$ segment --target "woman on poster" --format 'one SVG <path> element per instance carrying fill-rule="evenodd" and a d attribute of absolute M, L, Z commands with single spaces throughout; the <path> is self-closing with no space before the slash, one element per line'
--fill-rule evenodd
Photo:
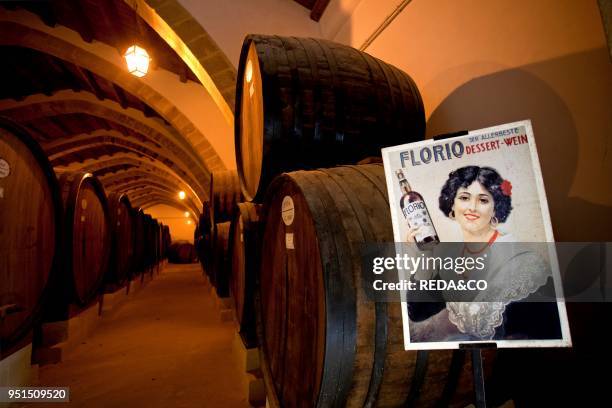
<path fill-rule="evenodd" d="M 419 278 L 452 280 L 463 279 L 485 280 L 488 285 L 487 290 L 479 293 L 453 294 L 450 300 L 447 293 L 443 293 L 438 303 L 408 302 L 411 342 L 463 341 L 526 339 L 561 339 L 561 330 L 556 302 L 532 302 L 538 293 L 549 291 L 553 284 L 550 266 L 538 253 L 513 246 L 515 239 L 511 234 L 502 232 L 499 226 L 507 220 L 512 211 L 512 184 L 491 167 L 467 166 L 451 172 L 440 192 L 439 207 L 444 215 L 458 224 L 464 238 L 460 256 L 465 257 L 485 256 L 488 260 L 486 269 L 468 271 L 459 276 L 453 271 L 442 270 Z M 419 232 L 419 228 L 411 228 L 408 232 L 408 242 L 414 242 L 414 238 Z"/>

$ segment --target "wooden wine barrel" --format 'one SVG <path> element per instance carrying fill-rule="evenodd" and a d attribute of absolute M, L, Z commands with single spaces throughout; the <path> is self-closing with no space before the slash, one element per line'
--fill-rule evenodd
<path fill-rule="evenodd" d="M 231 221 L 236 204 L 242 201 L 242 196 L 237 172 L 232 170 L 226 171 L 211 172 L 210 183 L 210 225 L 227 221 Z"/>
<path fill-rule="evenodd" d="M 168 252 L 168 258 L 169 262 L 181 264 L 192 263 L 196 262 L 197 256 L 193 244 L 187 241 L 173 241 L 169 247 Z"/>
<path fill-rule="evenodd" d="M 0 117 L 0 218 L 2 224 L 0 228 L 0 358 L 21 340 L 39 317 L 49 294 L 55 276 L 60 255 L 57 249 L 60 245 L 61 235 L 62 202 L 55 174 L 44 153 L 37 143 L 31 138 L 25 129 Z"/>
<path fill-rule="evenodd" d="M 102 282 L 107 268 L 111 247 L 111 238 L 110 217 L 106 195 L 101 182 L 90 173 L 63 173 L 59 180 L 64 204 L 64 271 L 70 278 L 73 291 L 72 301 L 80 305 L 84 306 L 98 294 Z"/>
<path fill-rule="evenodd" d="M 393 238 L 383 167 L 379 165 L 361 165 L 314 171 L 299 171 L 282 175 L 270 185 L 264 205 L 265 223 L 262 245 L 260 275 L 260 342 L 264 375 L 270 406 L 312 407 L 345 406 L 403 406 L 409 402 L 415 406 L 433 406 L 442 399 L 448 399 L 443 406 L 466 406 L 472 394 L 469 369 L 457 371 L 458 387 L 444 391 L 452 364 L 453 351 L 408 352 L 403 349 L 402 317 L 399 303 L 374 303 L 364 293 L 361 266 L 361 247 L 363 243 L 392 242 Z M 422 372 L 423 360 L 428 364 Z M 454 353 L 461 360 L 465 355 Z"/>
<path fill-rule="evenodd" d="M 109 193 L 108 198 L 109 211 L 112 236 L 112 246 L 110 261 L 110 266 L 106 278 L 106 282 L 110 284 L 123 284 L 128 278 L 130 274 L 132 266 L 133 248 L 133 238 L 132 233 L 133 227 L 132 216 L 133 210 L 127 194 Z"/>
<path fill-rule="evenodd" d="M 150 223 L 150 232 L 149 230 L 150 238 L 150 252 L 151 256 L 150 265 L 151 269 L 154 269 L 157 263 L 157 256 L 158 258 L 157 252 L 156 233 L 158 228 L 158 224 L 156 218 L 151 218 Z"/>
<path fill-rule="evenodd" d="M 145 272 L 152 273 L 152 268 L 155 262 L 154 242 L 154 220 L 150 214 L 144 214 L 144 235 L 145 249 L 144 256 L 145 268 Z"/>
<path fill-rule="evenodd" d="M 203 208 L 202 213 L 200 216 L 198 224 L 199 230 L 202 235 L 211 234 L 213 228 L 211 227 L 215 224 L 211 221 L 215 218 L 211 213 L 211 204 L 208 202 L 203 202 Z"/>
<path fill-rule="evenodd" d="M 215 224 L 214 232 L 212 242 L 213 246 L 212 261 L 211 281 L 216 290 L 218 297 L 229 297 L 229 270 L 230 266 L 229 259 L 229 238 L 230 222 L 224 222 Z"/>
<path fill-rule="evenodd" d="M 213 218 L 209 202 L 203 202 L 203 209 L 198 221 L 198 226 L 199 236 L 197 240 L 194 244 L 198 253 L 199 260 L 203 270 L 206 275 L 210 275 L 210 271 L 212 267 L 211 261 L 212 257 L 212 236 L 214 223 L 211 223 Z"/>
<path fill-rule="evenodd" d="M 365 53 L 344 45 L 318 39 L 256 35 L 248 35 L 243 42 L 237 77 L 235 115 L 235 136 L 236 158 L 242 191 L 246 200 L 259 202 L 273 177 L 285 171 L 326 167 L 341 164 L 353 164 L 367 156 L 380 156 L 380 148 L 422 140 L 425 135 L 425 116 L 422 100 L 416 85 L 406 73 Z"/>
<path fill-rule="evenodd" d="M 231 260 L 230 287 L 230 292 L 234 301 L 236 317 L 240 327 L 240 335 L 247 348 L 256 347 L 254 295 L 260 248 L 259 229 L 259 217 L 261 209 L 261 205 L 249 203 L 239 203 L 230 227 L 230 247 L 229 251 Z"/>
<path fill-rule="evenodd" d="M 166 260 L 168 256 L 167 252 L 170 244 L 171 243 L 171 239 L 170 230 L 168 225 L 164 225 L 163 228 L 162 234 L 163 248 L 163 256 L 164 260 Z"/>
<path fill-rule="evenodd" d="M 156 220 L 155 236 L 156 256 L 156 265 L 159 265 L 162 259 L 161 237 L 161 228 L 162 226 L 160 221 Z"/>
<path fill-rule="evenodd" d="M 145 252 L 146 244 L 145 246 L 144 214 L 143 209 L 139 208 L 133 210 L 133 227 L 132 231 L 133 235 L 133 248 L 132 271 L 132 275 L 134 276 L 142 274 L 145 269 Z"/>
<path fill-rule="evenodd" d="M 164 226 L 164 225 L 161 221 L 158 226 L 157 236 L 158 254 L 158 263 L 162 262 L 164 258 L 163 232 Z"/>
<path fill-rule="evenodd" d="M 152 238 L 152 250 L 154 254 L 154 264 L 155 268 L 158 265 L 160 257 L 159 248 L 159 223 L 157 219 L 153 218 Z"/>

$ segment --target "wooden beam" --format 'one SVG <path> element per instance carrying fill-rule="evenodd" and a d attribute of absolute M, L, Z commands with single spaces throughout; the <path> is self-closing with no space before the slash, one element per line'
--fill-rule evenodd
<path fill-rule="evenodd" d="M 95 122 L 97 126 L 95 126 L 99 129 L 103 129 L 107 131 L 110 130 L 111 130 L 111 126 L 109 122 L 105 119 L 103 118 L 95 117 Z"/>
<path fill-rule="evenodd" d="M 80 34 L 81 38 L 86 42 L 91 43 L 95 37 L 95 36 L 91 28 L 91 23 L 88 18 L 87 14 L 84 9 L 82 0 L 69 0 L 71 11 L 72 9 L 72 13 L 75 17 L 74 20 L 78 28 L 76 31 Z"/>
<path fill-rule="evenodd" d="M 100 88 L 92 74 L 87 70 L 75 64 L 72 64 L 72 67 L 77 75 L 90 91 L 90 92 L 94 94 L 98 100 L 104 100 L 104 97 Z"/>
<path fill-rule="evenodd" d="M 88 70 L 85 70 L 84 73 L 86 79 L 93 90 L 98 100 L 103 100 L 105 99 L 101 89 L 95 78 L 92 73 Z"/>
<path fill-rule="evenodd" d="M 322 16 L 325 10 L 328 5 L 330 0 L 316 0 L 311 10 L 310 17 L 314 21 L 318 22 Z"/>
<path fill-rule="evenodd" d="M 73 134 L 72 130 L 65 125 L 61 120 L 56 117 L 48 117 L 48 120 L 65 135 L 69 135 Z"/>
<path fill-rule="evenodd" d="M 122 88 L 121 88 L 114 83 L 112 83 L 112 87 L 115 96 L 120 105 L 123 109 L 127 109 L 128 105 L 125 94 Z"/>
<path fill-rule="evenodd" d="M 75 74 L 66 67 L 66 63 L 61 61 L 50 55 L 46 54 L 47 63 L 61 75 L 70 82 L 71 88 L 74 92 L 78 92 L 82 89 L 79 83 L 75 78 Z"/>

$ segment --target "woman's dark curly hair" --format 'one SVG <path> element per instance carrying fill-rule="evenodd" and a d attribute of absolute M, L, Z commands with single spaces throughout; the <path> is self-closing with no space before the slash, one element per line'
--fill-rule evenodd
<path fill-rule="evenodd" d="M 512 209 L 511 201 L 511 197 L 504 192 L 501 186 L 504 180 L 495 169 L 489 167 L 467 166 L 458 169 L 450 173 L 448 179 L 442 188 L 439 200 L 439 209 L 448 217 L 451 212 L 458 189 L 462 187 L 466 188 L 476 180 L 492 195 L 494 202 L 494 212 L 498 222 L 502 223 L 506 221 Z"/>

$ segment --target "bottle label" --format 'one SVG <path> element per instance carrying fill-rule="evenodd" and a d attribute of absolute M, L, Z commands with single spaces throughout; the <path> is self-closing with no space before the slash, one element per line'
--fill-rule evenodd
<path fill-rule="evenodd" d="M 295 215 L 294 204 L 292 198 L 289 196 L 284 196 L 281 206 L 281 216 L 283 221 L 286 226 L 289 226 L 293 223 Z"/>
<path fill-rule="evenodd" d="M 436 235 L 432 222 L 424 202 L 421 200 L 416 200 L 418 201 L 409 202 L 402 210 L 405 217 L 408 222 L 410 228 L 416 227 L 420 227 L 420 231 L 415 237 L 418 242 L 422 241 L 427 237 Z"/>

